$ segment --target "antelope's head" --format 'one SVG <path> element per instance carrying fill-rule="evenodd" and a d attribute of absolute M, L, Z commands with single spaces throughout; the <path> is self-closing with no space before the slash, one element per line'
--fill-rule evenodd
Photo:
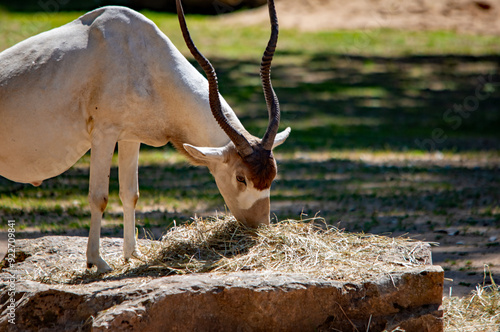
<path fill-rule="evenodd" d="M 197 147 L 187 144 L 183 144 L 185 149 L 191 157 L 199 163 L 207 166 L 215 178 L 218 187 L 228 207 L 236 219 L 251 227 L 256 227 L 260 224 L 270 224 L 270 187 L 277 173 L 277 165 L 272 152 L 273 148 L 284 142 L 290 133 L 290 127 L 277 134 L 280 118 L 279 102 L 271 84 L 270 69 L 278 38 L 278 26 L 277 17 L 273 0 L 268 0 L 271 25 L 271 36 L 261 62 L 260 73 L 269 116 L 269 124 L 264 136 L 260 139 L 246 132 L 240 132 L 229 122 L 221 108 L 216 75 L 212 65 L 197 49 L 189 34 L 180 0 L 177 0 L 177 10 L 182 32 L 187 45 L 193 55 L 205 72 L 209 83 L 209 97 L 211 111 L 220 126 L 232 141 L 223 147 Z"/>

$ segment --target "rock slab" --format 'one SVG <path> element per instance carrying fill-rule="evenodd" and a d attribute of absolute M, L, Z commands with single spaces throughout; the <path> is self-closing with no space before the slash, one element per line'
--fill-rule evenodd
<path fill-rule="evenodd" d="M 246 272 L 222 274 L 197 274 L 178 276 L 125 278 L 111 281 L 100 281 L 77 285 L 58 284 L 52 285 L 18 278 L 15 287 L 15 325 L 8 323 L 9 288 L 8 284 L 9 268 L 0 272 L 0 331 L 368 331 L 392 330 L 398 327 L 407 331 L 443 331 L 441 306 L 444 272 L 439 266 L 425 265 L 420 268 L 401 273 L 382 276 L 375 281 L 356 283 L 332 281 L 305 274 Z M 82 245 L 85 241 L 65 241 L 67 246 Z M 117 239 L 102 239 L 104 246 L 109 242 Z"/>

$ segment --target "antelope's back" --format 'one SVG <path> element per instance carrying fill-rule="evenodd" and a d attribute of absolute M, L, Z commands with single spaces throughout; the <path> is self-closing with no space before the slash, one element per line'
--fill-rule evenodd
<path fill-rule="evenodd" d="M 165 44 L 165 36 L 158 38 L 159 31 L 153 23 L 142 15 L 127 8 L 111 6 L 94 10 L 65 25 L 29 38 L 0 53 L 0 152 L 0 175 L 19 182 L 38 181 L 58 175 L 73 165 L 90 147 L 89 137 L 92 129 L 89 119 L 97 121 L 103 117 L 122 126 L 128 119 L 122 119 L 125 109 L 140 103 L 146 99 L 151 99 L 152 81 L 150 73 L 158 68 L 148 66 L 146 53 L 157 44 Z"/>

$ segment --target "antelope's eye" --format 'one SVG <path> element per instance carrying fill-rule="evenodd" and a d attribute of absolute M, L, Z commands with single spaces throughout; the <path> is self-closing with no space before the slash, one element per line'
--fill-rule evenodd
<path fill-rule="evenodd" d="M 237 181 L 242 183 L 246 185 L 246 182 L 245 177 L 241 176 L 236 176 Z"/>

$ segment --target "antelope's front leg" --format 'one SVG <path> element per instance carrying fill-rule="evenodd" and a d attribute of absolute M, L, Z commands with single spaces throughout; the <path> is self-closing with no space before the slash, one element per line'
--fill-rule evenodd
<path fill-rule="evenodd" d="M 118 143 L 119 155 L 119 178 L 120 190 L 119 194 L 123 205 L 124 223 L 124 243 L 123 248 L 125 261 L 134 256 L 140 258 L 140 254 L 136 249 L 135 226 L 135 207 L 139 197 L 138 178 L 138 162 L 140 143 L 136 142 L 128 142 L 122 141 Z"/>
<path fill-rule="evenodd" d="M 90 169 L 89 202 L 91 213 L 91 220 L 87 250 L 87 267 L 90 268 L 95 264 L 97 267 L 97 271 L 101 273 L 111 271 L 111 268 L 102 258 L 99 251 L 100 245 L 101 219 L 108 202 L 109 186 L 109 179 L 111 163 L 116 143 L 116 137 L 102 131 L 94 129 L 92 135 Z"/>

